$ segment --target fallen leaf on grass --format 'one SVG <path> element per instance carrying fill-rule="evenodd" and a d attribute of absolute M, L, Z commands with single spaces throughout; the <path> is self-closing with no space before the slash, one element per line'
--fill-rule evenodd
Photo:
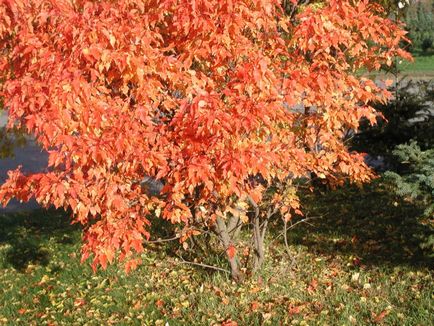
<path fill-rule="evenodd" d="M 309 284 L 307 288 L 307 290 L 309 294 L 313 294 L 316 290 L 318 286 L 318 281 L 316 279 L 312 279 L 312 280 Z"/>
<path fill-rule="evenodd" d="M 260 303 L 258 301 L 254 301 L 252 302 L 251 303 L 251 311 L 255 311 L 258 310 L 259 306 L 260 308 Z"/>
<path fill-rule="evenodd" d="M 372 313 L 372 317 L 374 318 L 374 322 L 376 323 L 380 323 L 390 312 L 390 310 L 386 309 L 384 310 L 377 315 L 374 313 Z"/>
<path fill-rule="evenodd" d="M 74 302 L 74 306 L 76 307 L 80 307 L 86 304 L 86 301 L 82 298 L 77 298 Z"/>
<path fill-rule="evenodd" d="M 351 278 L 351 281 L 354 282 L 358 282 L 360 277 L 360 273 L 354 273 Z"/>
<path fill-rule="evenodd" d="M 213 286 L 213 289 L 216 295 L 220 297 L 224 297 L 224 294 L 222 290 L 216 286 Z"/>
<path fill-rule="evenodd" d="M 141 301 L 137 301 L 134 305 L 133 308 L 134 310 L 138 310 L 142 307 L 142 303 Z"/>
<path fill-rule="evenodd" d="M 250 293 L 251 293 L 253 294 L 258 292 L 262 289 L 259 287 L 253 287 L 250 291 Z"/>
<path fill-rule="evenodd" d="M 349 319 L 350 323 L 354 325 L 358 324 L 357 323 L 357 319 L 351 315 L 350 314 Z"/>
<path fill-rule="evenodd" d="M 155 304 L 158 308 L 162 308 L 164 306 L 165 302 L 163 300 L 159 299 L 155 302 Z"/>
<path fill-rule="evenodd" d="M 288 313 L 289 315 L 293 315 L 300 314 L 306 308 L 306 304 L 304 303 L 302 303 L 297 305 L 293 304 L 290 304 L 288 308 Z"/>
<path fill-rule="evenodd" d="M 49 280 L 50 282 L 50 277 L 47 275 L 43 275 L 43 276 L 38 284 L 40 286 L 41 286 L 48 282 Z"/>
<path fill-rule="evenodd" d="M 294 306 L 290 305 L 290 307 L 288 309 L 288 314 L 291 315 L 295 315 L 300 313 L 301 311 L 301 307 L 303 306 Z"/>

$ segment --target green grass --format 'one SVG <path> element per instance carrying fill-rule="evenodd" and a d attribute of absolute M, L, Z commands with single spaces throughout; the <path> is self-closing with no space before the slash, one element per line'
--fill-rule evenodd
<path fill-rule="evenodd" d="M 403 75 L 412 78 L 434 78 L 434 51 L 429 51 L 425 53 L 421 51 L 416 51 L 412 53 L 414 61 L 410 62 L 405 60 L 400 60 L 398 65 L 399 75 Z M 363 76 L 363 75 L 368 76 L 375 77 L 380 75 L 393 76 L 390 70 L 392 68 L 388 67 L 386 70 L 374 71 L 369 72 L 365 69 L 361 69 L 358 71 L 358 75 Z"/>
<path fill-rule="evenodd" d="M 306 224 L 301 224 L 290 232 L 290 248 L 295 264 L 288 258 L 279 235 L 280 226 L 273 225 L 268 240 L 267 264 L 261 276 L 248 278 L 242 285 L 232 283 L 226 274 L 202 269 L 180 263 L 174 254 L 173 246 L 152 245 L 143 254 L 144 264 L 127 276 L 115 266 L 93 274 L 88 265 L 79 263 L 80 229 L 69 224 L 64 214 L 54 211 L 40 211 L 30 215 L 7 215 L 0 217 L 0 325 L 99 325 L 103 324 L 144 325 L 215 325 L 231 319 L 242 325 L 282 324 L 305 325 L 363 325 L 376 324 L 399 325 L 430 325 L 434 315 L 433 299 L 434 287 L 431 259 L 419 247 L 418 235 L 432 231 L 417 220 L 421 210 L 410 204 L 393 198 L 385 187 L 378 183 L 363 189 L 349 187 L 336 191 L 304 195 L 303 200 L 307 216 L 323 216 Z M 206 262 L 225 266 L 222 257 L 212 255 Z M 205 261 L 199 254 L 196 259 Z"/>
<path fill-rule="evenodd" d="M 434 51 L 425 53 L 419 52 L 413 52 L 414 62 L 410 62 L 404 61 L 399 65 L 399 69 L 405 74 L 410 74 L 414 73 L 419 75 L 424 74 L 434 76 Z"/>

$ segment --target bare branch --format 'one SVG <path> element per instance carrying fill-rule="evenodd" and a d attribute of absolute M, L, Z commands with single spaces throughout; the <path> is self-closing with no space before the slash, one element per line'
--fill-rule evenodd
<path fill-rule="evenodd" d="M 182 237 L 179 235 L 177 236 L 176 236 L 172 238 L 163 239 L 151 240 L 145 240 L 145 243 L 161 243 L 173 241 L 180 239 Z"/>
<path fill-rule="evenodd" d="M 307 218 L 300 220 L 295 223 L 291 224 L 286 230 L 286 232 L 293 228 L 297 225 L 303 223 L 310 224 L 308 225 L 314 226 L 308 222 L 311 220 L 313 220 L 322 218 L 322 216 L 318 217 L 313 217 Z"/>
<path fill-rule="evenodd" d="M 284 229 L 283 233 L 285 248 L 288 255 L 291 259 L 293 258 L 290 252 L 289 247 L 287 235 L 287 230 L 288 230 L 287 226 L 287 222 L 289 222 L 284 218 L 283 217 L 284 223 Z"/>
<path fill-rule="evenodd" d="M 255 216 L 257 216 L 258 217 L 260 213 L 258 205 L 249 194 L 247 197 L 247 198 L 251 205 L 254 207 L 255 211 Z"/>
<path fill-rule="evenodd" d="M 200 263 L 193 262 L 185 260 L 182 256 L 177 255 L 178 258 L 182 260 L 179 262 L 175 262 L 173 263 L 183 264 L 187 264 L 205 268 L 214 270 L 231 274 L 231 272 L 230 271 L 216 266 Z"/>
<path fill-rule="evenodd" d="M 313 225 L 307 222 L 309 222 L 309 221 L 323 218 L 325 216 L 318 216 L 314 217 L 308 217 L 298 221 L 295 223 L 294 223 L 287 227 L 287 221 L 284 220 L 285 226 L 284 231 L 281 233 L 277 235 L 276 239 L 282 236 L 291 229 L 292 229 L 299 224 L 304 223 L 308 223 L 306 224 Z"/>

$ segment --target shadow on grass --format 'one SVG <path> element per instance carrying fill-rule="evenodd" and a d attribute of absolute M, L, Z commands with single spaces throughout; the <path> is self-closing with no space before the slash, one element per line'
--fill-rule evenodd
<path fill-rule="evenodd" d="M 434 267 L 432 253 L 423 250 L 420 245 L 424 242 L 433 231 L 432 227 L 425 225 L 421 219 L 423 209 L 398 198 L 383 184 L 380 179 L 362 188 L 348 186 L 332 191 L 325 191 L 312 193 L 308 192 L 301 194 L 303 209 L 308 217 L 323 217 L 316 219 L 310 220 L 308 224 L 300 224 L 288 232 L 289 244 L 298 248 L 302 247 L 315 255 L 324 255 L 332 258 L 347 259 L 348 266 L 356 268 L 360 266 L 383 267 L 410 266 L 415 268 Z M 180 256 L 190 261 L 198 261 L 223 268 L 227 268 L 225 256 L 215 250 L 215 239 L 212 245 L 206 246 L 212 240 L 201 236 L 196 238 L 195 242 L 188 241 L 189 250 L 183 250 L 178 241 L 174 241 L 157 244 L 150 244 L 147 248 L 157 254 L 175 258 Z M 282 254 L 283 239 L 278 236 L 282 230 L 281 220 L 277 219 L 271 227 L 268 239 L 273 239 L 268 247 L 270 255 L 276 258 Z M 175 227 L 165 220 L 155 220 L 151 232 L 153 240 L 172 238 L 175 232 Z M 248 240 L 248 234 L 244 234 L 244 238 Z"/>
<path fill-rule="evenodd" d="M 70 224 L 67 214 L 62 211 L 50 210 L 40 210 L 27 212 L 15 213 L 6 213 L 0 214 L 0 246 L 7 246 L 3 258 L 5 266 L 11 266 L 20 272 L 24 272 L 29 264 L 47 266 L 50 261 L 50 254 L 48 248 L 45 246 L 52 237 L 56 242 L 63 243 L 68 243 L 73 240 L 68 236 L 69 231 L 77 230 L 77 227 Z"/>
<path fill-rule="evenodd" d="M 422 210 L 414 205 L 397 199 L 381 182 L 377 181 L 363 188 L 349 187 L 322 193 L 306 193 L 302 195 L 303 206 L 307 216 L 324 216 L 323 218 L 314 220 L 309 224 L 299 225 L 288 233 L 291 246 L 303 246 L 314 254 L 322 255 L 348 257 L 348 262 L 356 267 L 360 265 L 381 266 L 395 266 L 404 265 L 424 267 L 433 267 L 433 259 L 419 246 L 433 230 L 419 220 Z M 48 247 L 51 239 L 57 243 L 69 244 L 75 241 L 71 234 L 80 227 L 71 225 L 67 213 L 53 210 L 37 210 L 29 213 L 0 214 L 0 248 L 6 245 L 3 255 L 4 265 L 13 267 L 19 271 L 25 271 L 29 264 L 46 265 L 50 263 L 50 252 Z M 225 266 L 225 258 L 214 253 L 210 255 L 209 249 L 206 245 L 208 239 L 203 238 L 201 242 L 189 244 L 194 247 L 190 251 L 181 250 L 178 241 L 156 244 L 148 247 L 159 257 L 168 256 L 176 257 L 180 253 L 187 259 L 192 260 L 196 257 L 212 256 L 210 263 Z M 175 227 L 162 220 L 156 220 L 152 231 L 153 239 L 173 237 Z M 269 237 L 275 237 L 282 229 L 278 225 Z M 270 251 L 275 250 L 270 245 Z M 282 239 L 278 239 L 279 245 Z"/>
<path fill-rule="evenodd" d="M 376 181 L 362 189 L 355 187 L 348 187 L 319 194 L 305 194 L 302 198 L 304 206 L 310 216 L 323 216 L 323 218 L 316 220 L 310 225 L 300 226 L 293 230 L 289 235 L 293 245 L 304 245 L 313 253 L 333 256 L 337 254 L 347 256 L 350 264 L 356 265 L 389 266 L 406 265 L 424 267 L 433 267 L 432 253 L 423 251 L 420 245 L 434 231 L 431 227 L 422 223 L 419 219 L 422 214 L 422 209 L 398 199 L 380 182 Z"/>

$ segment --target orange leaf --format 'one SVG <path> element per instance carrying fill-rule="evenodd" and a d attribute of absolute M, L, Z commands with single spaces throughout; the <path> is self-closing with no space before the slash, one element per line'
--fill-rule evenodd
<path fill-rule="evenodd" d="M 259 309 L 260 305 L 261 304 L 257 301 L 253 301 L 251 304 L 251 311 L 255 311 Z"/>
<path fill-rule="evenodd" d="M 231 246 L 230 244 L 226 251 L 229 258 L 232 259 L 234 258 L 236 254 L 236 250 L 235 245 L 234 247 L 231 243 Z"/>
<path fill-rule="evenodd" d="M 318 281 L 316 279 L 312 279 L 312 280 L 309 284 L 307 290 L 310 294 L 313 294 L 316 290 L 318 286 Z"/>
<path fill-rule="evenodd" d="M 165 304 L 165 303 L 162 299 L 158 299 L 155 303 L 158 308 L 162 308 Z"/>
<path fill-rule="evenodd" d="M 375 324 L 376 323 L 380 323 L 390 312 L 390 310 L 386 309 L 384 310 L 377 315 L 375 314 L 373 314 Z"/>

